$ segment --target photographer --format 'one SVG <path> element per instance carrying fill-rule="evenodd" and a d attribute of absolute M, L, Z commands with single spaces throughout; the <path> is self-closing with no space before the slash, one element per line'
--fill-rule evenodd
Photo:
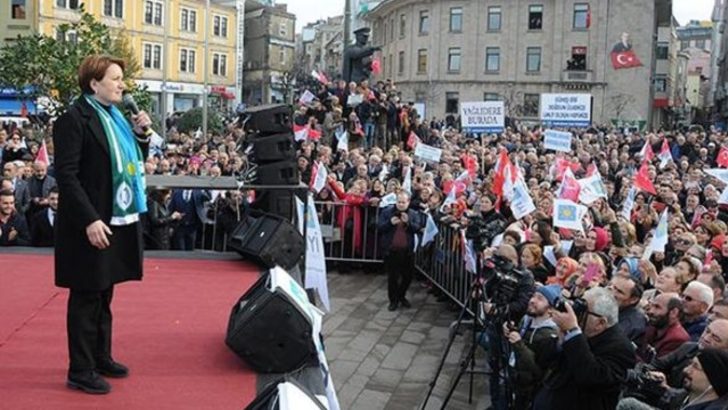
<path fill-rule="evenodd" d="M 493 408 L 497 410 L 508 408 L 506 389 L 510 385 L 504 359 L 507 359 L 502 332 L 502 324 L 509 321 L 514 322 L 519 322 L 527 310 L 529 302 L 534 292 L 534 278 L 527 270 L 517 270 L 518 256 L 516 249 L 512 245 L 501 244 L 496 251 L 494 257 L 484 260 L 483 277 L 485 281 L 485 292 L 489 302 L 483 305 L 483 310 L 488 317 L 486 332 L 488 336 L 489 363 L 491 368 L 490 383 L 490 392 Z"/>
<path fill-rule="evenodd" d="M 514 409 L 530 409 L 532 404 L 533 396 L 540 385 L 544 376 L 554 365 L 558 356 L 558 326 L 554 323 L 549 314 L 550 309 L 554 307 L 561 293 L 561 288 L 558 284 L 538 287 L 529 302 L 526 315 L 522 321 L 518 331 L 514 330 L 508 323 L 503 325 L 504 335 L 512 346 L 512 354 L 508 364 L 513 368 L 512 374 L 515 393 Z"/>
<path fill-rule="evenodd" d="M 406 308 L 411 306 L 405 296 L 413 277 L 414 259 L 414 235 L 424 228 L 418 211 L 409 209 L 410 195 L 404 191 L 400 191 L 397 195 L 397 203 L 381 210 L 379 217 L 378 227 L 385 270 L 388 276 L 389 311 L 395 311 L 400 305 Z"/>
<path fill-rule="evenodd" d="M 552 310 L 552 318 L 559 328 L 563 337 L 562 351 L 555 372 L 548 376 L 534 401 L 534 410 L 603 409 L 614 409 L 617 403 L 620 387 L 628 369 L 634 367 L 635 363 L 634 351 L 629 340 L 616 325 L 618 321 L 618 305 L 610 291 L 604 288 L 594 288 L 587 291 L 584 296 L 585 304 L 581 326 L 572 306 L 567 302 L 562 305 L 564 311 Z"/>

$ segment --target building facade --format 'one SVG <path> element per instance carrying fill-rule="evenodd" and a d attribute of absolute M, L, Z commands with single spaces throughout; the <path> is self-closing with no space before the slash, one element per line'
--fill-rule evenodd
<path fill-rule="evenodd" d="M 100 0 L 85 3 L 85 10 L 113 30 L 126 32 L 143 70 L 137 83 L 147 87 L 153 96 L 155 113 L 184 111 L 202 105 L 204 96 L 209 95 L 211 105 L 224 110 L 232 108 L 236 96 L 237 22 L 236 8 L 212 3 L 208 11 L 205 0 Z M 72 0 L 39 1 L 38 12 L 38 29 L 40 33 L 51 35 L 71 41 L 76 41 L 76 33 L 62 32 L 59 28 L 62 24 L 77 21 L 80 17 L 78 1 Z M 208 50 L 205 49 L 205 31 L 207 27 L 208 33 Z M 205 86 L 205 70 L 207 74 L 207 90 Z M 206 15 L 209 23 L 206 28 Z"/>
<path fill-rule="evenodd" d="M 294 85 L 293 71 L 295 58 L 295 15 L 288 12 L 285 4 L 270 6 L 249 0 L 246 4 L 245 17 L 245 45 L 246 55 L 244 66 L 243 99 L 248 104 L 290 102 L 292 98 Z"/>
<path fill-rule="evenodd" d="M 709 51 L 712 47 L 713 35 L 713 23 L 710 21 L 705 21 L 691 20 L 686 25 L 678 27 L 677 30 L 678 41 L 680 42 L 680 50 L 684 50 L 688 48 L 695 48 Z"/>
<path fill-rule="evenodd" d="M 344 16 L 340 15 L 309 24 L 303 28 L 300 39 L 301 44 L 297 47 L 299 55 L 298 62 L 303 65 L 303 69 L 305 73 L 310 73 L 312 70 L 323 71 L 329 79 L 334 79 L 340 76 L 342 67 L 343 57 L 343 24 Z"/>
<path fill-rule="evenodd" d="M 19 36 L 30 35 L 34 33 L 37 26 L 37 11 L 36 4 L 37 0 L 5 0 L 0 7 L 0 45 L 12 41 Z"/>
<path fill-rule="evenodd" d="M 504 100 L 508 116 L 527 121 L 538 121 L 540 93 L 586 93 L 592 96 L 592 124 L 622 123 L 658 126 L 669 120 L 672 101 L 671 79 L 674 78 L 671 57 L 676 61 L 677 51 L 671 0 L 628 1 L 566 0 L 520 0 L 446 1 L 386 0 L 366 15 L 373 29 L 372 44 L 383 45 L 381 79 L 393 79 L 405 100 L 425 104 L 428 117 L 457 113 L 461 101 Z"/>

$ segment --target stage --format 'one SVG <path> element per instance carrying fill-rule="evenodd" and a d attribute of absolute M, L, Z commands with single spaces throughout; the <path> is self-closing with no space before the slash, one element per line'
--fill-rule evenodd
<path fill-rule="evenodd" d="M 112 308 L 114 316 L 113 357 L 131 368 L 127 379 L 109 379 L 113 392 L 104 396 L 95 396 L 68 389 L 65 384 L 68 359 L 65 320 L 67 290 L 54 287 L 52 250 L 14 249 L 5 248 L 0 251 L 0 381 L 1 407 L 11 409 L 89 409 L 94 408 L 135 409 L 242 409 L 255 398 L 257 375 L 223 344 L 230 308 L 260 275 L 260 268 L 235 256 L 192 252 L 145 253 L 144 281 L 116 285 Z"/>

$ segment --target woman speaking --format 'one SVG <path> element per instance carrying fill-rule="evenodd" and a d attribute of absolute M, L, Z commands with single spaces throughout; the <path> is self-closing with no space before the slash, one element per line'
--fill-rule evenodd
<path fill-rule="evenodd" d="M 147 152 L 149 139 L 145 133 L 152 121 L 144 111 L 131 116 L 131 125 L 115 105 L 121 103 L 124 89 L 124 61 L 111 56 L 95 55 L 86 58 L 79 68 L 79 83 L 82 94 L 68 110 L 58 118 L 53 127 L 56 175 L 59 189 L 59 204 L 56 218 L 55 279 L 56 286 L 70 288 L 67 311 L 67 330 L 70 361 L 67 382 L 68 387 L 94 394 L 107 394 L 111 387 L 103 377 L 127 377 L 129 368 L 113 360 L 111 349 L 112 325 L 111 303 L 114 284 L 130 280 L 141 280 L 143 255 L 142 234 L 138 216 L 146 211 L 144 169 L 143 162 Z"/>

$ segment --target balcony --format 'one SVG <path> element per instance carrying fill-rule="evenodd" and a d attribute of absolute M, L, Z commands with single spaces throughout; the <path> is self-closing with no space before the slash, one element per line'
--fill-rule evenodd
<path fill-rule="evenodd" d="M 569 82 L 588 83 L 593 81 L 593 71 L 589 70 L 562 70 L 561 81 L 564 82 Z"/>

